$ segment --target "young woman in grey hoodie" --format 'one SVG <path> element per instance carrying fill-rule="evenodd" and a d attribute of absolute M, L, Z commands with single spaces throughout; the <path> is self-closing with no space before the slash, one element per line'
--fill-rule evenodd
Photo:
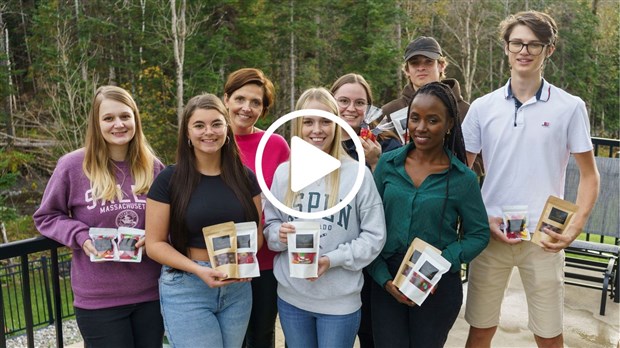
<path fill-rule="evenodd" d="M 361 301 L 360 294 L 363 284 L 362 269 L 375 259 L 385 243 L 385 221 L 382 203 L 369 170 L 365 168 L 363 183 L 355 198 L 344 208 L 334 215 L 326 216 L 320 220 L 320 242 L 317 278 L 303 279 L 290 277 L 287 247 L 288 234 L 295 232 L 294 226 L 288 222 L 297 219 L 277 209 L 267 201 L 265 208 L 265 235 L 270 249 L 279 252 L 274 261 L 274 273 L 278 283 L 278 307 L 282 326 L 287 344 L 290 348 L 303 347 L 353 347 L 361 316 Z M 272 194 L 287 206 L 303 212 L 315 212 L 336 205 L 352 190 L 359 164 L 347 155 L 341 145 L 340 128 L 331 120 L 317 116 L 305 116 L 299 119 L 293 135 L 297 136 L 341 161 L 341 168 L 294 194 L 290 188 L 290 162 L 283 163 L 276 171 L 271 189 Z M 296 109 L 319 109 L 338 115 L 338 106 L 330 92 L 323 88 L 313 88 L 304 92 L 297 103 Z"/>

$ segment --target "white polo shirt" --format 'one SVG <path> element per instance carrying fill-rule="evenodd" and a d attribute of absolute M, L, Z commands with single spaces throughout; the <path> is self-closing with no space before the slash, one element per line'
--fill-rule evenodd
<path fill-rule="evenodd" d="M 505 86 L 477 99 L 472 103 L 462 126 L 466 150 L 473 153 L 482 153 L 486 175 L 482 189 L 482 196 L 489 216 L 502 216 L 502 206 L 519 205 L 527 205 L 529 218 L 528 229 L 533 233 L 549 194 L 563 198 L 566 167 L 571 153 L 581 153 L 593 150 L 588 117 L 584 101 L 552 85 L 543 79 L 541 87 L 537 95 L 526 101 L 517 109 L 511 90 L 509 80 Z"/>

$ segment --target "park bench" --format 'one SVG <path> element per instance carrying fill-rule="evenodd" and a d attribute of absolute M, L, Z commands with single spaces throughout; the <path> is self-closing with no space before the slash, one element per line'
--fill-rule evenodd
<path fill-rule="evenodd" d="M 583 230 L 585 240 L 575 240 L 565 251 L 565 284 L 574 285 L 601 290 L 600 315 L 605 315 L 605 311 L 608 294 L 616 303 L 620 302 L 619 287 L 620 276 L 618 262 L 620 249 L 619 194 L 619 180 L 620 158 L 595 157 L 601 180 L 599 197 Z M 564 199 L 575 202 L 579 180 L 579 169 L 572 155 L 567 168 Z"/>

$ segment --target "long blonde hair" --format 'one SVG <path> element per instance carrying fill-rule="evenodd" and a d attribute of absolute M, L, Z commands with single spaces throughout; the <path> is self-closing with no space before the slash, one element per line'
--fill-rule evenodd
<path fill-rule="evenodd" d="M 147 193 L 154 179 L 154 164 L 156 157 L 154 153 L 143 134 L 139 112 L 136 104 L 133 98 L 125 89 L 114 86 L 100 86 L 95 93 L 89 115 L 88 126 L 85 141 L 85 156 L 82 167 L 85 174 L 90 181 L 93 198 L 110 201 L 115 199 L 119 200 L 123 199 L 123 194 L 116 181 L 116 168 L 109 154 L 108 146 L 102 134 L 99 121 L 99 109 L 103 100 L 108 99 L 123 103 L 132 109 L 135 121 L 135 133 L 129 144 L 127 158 L 130 165 L 133 182 L 133 193 L 138 194 Z"/>
<path fill-rule="evenodd" d="M 326 106 L 329 111 L 339 117 L 339 109 L 336 101 L 330 92 L 326 89 L 322 87 L 317 88 L 311 88 L 304 91 L 298 100 L 295 109 L 298 110 L 305 109 L 308 104 L 312 101 L 316 101 Z M 329 189 L 329 196 L 328 207 L 333 207 L 338 203 L 339 199 L 340 169 L 337 169 L 328 175 L 327 186 Z M 338 124 L 334 124 L 335 128 L 334 133 L 334 138 L 328 152 L 331 156 L 340 160 L 348 157 L 341 144 L 342 138 L 341 134 L 342 130 Z M 292 208 L 298 198 L 298 194 L 293 192 L 288 184 L 288 188 L 285 197 L 285 205 Z M 298 117 L 295 121 L 293 136 L 302 137 L 303 120 Z M 291 177 L 289 164 L 289 178 Z"/>

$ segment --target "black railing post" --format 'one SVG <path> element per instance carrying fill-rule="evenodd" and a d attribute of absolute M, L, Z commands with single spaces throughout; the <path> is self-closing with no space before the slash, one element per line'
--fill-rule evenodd
<path fill-rule="evenodd" d="M 62 324 L 62 308 L 60 286 L 60 276 L 59 267 L 58 248 L 51 248 L 51 256 L 52 284 L 54 300 L 54 315 L 55 319 L 56 339 L 56 346 L 60 348 L 64 347 L 63 339 Z"/>
<path fill-rule="evenodd" d="M 2 339 L 0 339 L 0 348 L 6 348 L 6 337 L 5 335 L 7 330 L 6 329 L 6 325 L 4 313 L 4 298 L 2 288 L 2 282 L 0 279 L 0 326 L 1 326 L 3 330 Z"/>
<path fill-rule="evenodd" d="M 46 256 L 41 256 L 41 265 L 43 273 L 43 277 L 44 281 L 43 291 L 45 292 L 45 296 L 47 308 L 48 316 L 48 324 L 53 324 L 54 320 L 52 305 L 52 301 L 51 297 L 49 284 L 50 284 L 48 269 L 48 264 Z"/>
<path fill-rule="evenodd" d="M 28 255 L 24 254 L 20 255 L 21 263 L 22 285 L 23 306 L 26 325 L 27 344 L 29 348 L 34 348 L 34 324 L 32 310 L 32 305 L 30 291 L 30 281 L 29 272 Z"/>

